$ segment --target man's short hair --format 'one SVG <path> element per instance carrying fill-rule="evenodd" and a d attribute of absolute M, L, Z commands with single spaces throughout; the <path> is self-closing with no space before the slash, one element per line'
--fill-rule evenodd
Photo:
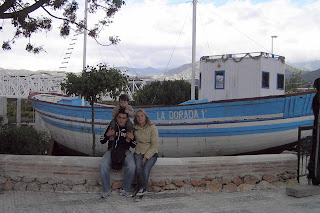
<path fill-rule="evenodd" d="M 124 108 L 120 108 L 118 111 L 117 115 L 118 117 L 118 114 L 122 113 L 120 114 L 126 114 L 126 115 L 128 119 L 128 114 L 126 113 Z"/>
<path fill-rule="evenodd" d="M 317 78 L 314 82 L 313 88 L 314 87 L 316 89 L 318 90 L 316 91 L 320 91 L 320 78 Z"/>
<path fill-rule="evenodd" d="M 127 94 L 121 94 L 119 97 L 119 102 L 120 100 L 125 101 L 129 101 L 129 98 Z"/>

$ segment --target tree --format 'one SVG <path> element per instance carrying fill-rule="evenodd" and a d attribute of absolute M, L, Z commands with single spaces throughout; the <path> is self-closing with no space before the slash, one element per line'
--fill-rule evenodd
<path fill-rule="evenodd" d="M 133 105 L 173 105 L 181 103 L 191 99 L 191 93 L 190 95 L 191 88 L 191 84 L 184 80 L 173 80 L 175 81 L 168 80 L 163 81 L 155 81 L 150 84 L 145 86 L 140 90 L 136 92 L 133 98 L 134 100 Z"/>
<path fill-rule="evenodd" d="M 79 7 L 77 0 L 35 0 L 34 2 L 26 0 L 0 0 L 0 19 L 10 19 L 12 24 L 16 29 L 12 39 L 7 41 L 3 41 L 2 48 L 4 50 L 10 50 L 13 43 L 15 43 L 15 40 L 21 37 L 29 38 L 29 42 L 26 46 L 27 51 L 35 53 L 39 53 L 44 48 L 41 46 L 35 47 L 30 41 L 32 34 L 36 33 L 43 30 L 48 31 L 52 30 L 52 18 L 60 20 L 62 22 L 60 28 L 60 36 L 64 37 L 69 36 L 71 29 L 71 25 L 76 27 L 75 31 L 78 33 L 82 33 L 85 28 L 89 31 L 88 35 L 95 39 L 97 39 L 99 32 L 103 27 L 108 25 L 113 22 L 109 19 L 123 6 L 125 2 L 121 0 L 106 0 L 102 1 L 94 0 L 89 1 L 88 6 L 88 13 L 95 13 L 98 11 L 104 11 L 105 15 L 93 25 L 93 27 L 89 29 L 85 24 L 84 19 L 78 19 L 76 14 Z M 40 11 L 40 10 L 44 11 L 45 16 L 33 16 L 31 13 L 35 11 Z M 108 37 L 112 45 L 119 41 L 118 37 Z M 63 12 L 62 17 L 56 14 Z M 5 28 L 0 26 L 0 31 Z"/>
<path fill-rule="evenodd" d="M 104 64 L 100 64 L 96 66 L 88 66 L 82 71 L 80 75 L 77 75 L 73 73 L 67 73 L 65 82 L 61 83 L 62 90 L 65 90 L 67 95 L 74 95 L 82 97 L 90 103 L 92 112 L 92 125 L 93 143 L 92 148 L 93 152 L 93 156 L 95 156 L 95 141 L 94 118 L 94 103 L 107 93 L 115 100 L 120 94 L 123 90 L 124 86 L 126 86 L 128 82 L 127 80 L 127 76 L 117 69 L 111 68 Z"/>
<path fill-rule="evenodd" d="M 296 72 L 292 72 L 290 78 L 288 79 L 286 79 L 285 86 L 286 92 L 287 94 L 299 92 L 299 88 L 302 88 L 305 83 L 302 78 L 302 74 L 301 71 L 294 71 Z"/>

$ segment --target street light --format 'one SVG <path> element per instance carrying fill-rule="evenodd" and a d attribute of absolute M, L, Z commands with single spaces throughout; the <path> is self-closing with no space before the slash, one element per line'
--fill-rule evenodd
<path fill-rule="evenodd" d="M 274 35 L 270 37 L 272 38 L 271 52 L 273 55 L 273 39 L 279 37 L 275 35 Z"/>

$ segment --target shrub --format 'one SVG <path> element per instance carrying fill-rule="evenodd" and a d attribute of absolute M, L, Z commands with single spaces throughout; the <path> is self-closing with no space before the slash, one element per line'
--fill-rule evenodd
<path fill-rule="evenodd" d="M 31 126 L 25 126 L 17 127 L 16 125 L 4 124 L 4 125 L 0 123 L 0 154 L 15 154 L 22 155 L 20 154 L 41 155 L 46 155 L 50 146 L 50 138 L 48 134 L 44 132 L 40 132 L 35 129 Z M 1 120 L 3 118 L 0 118 L 0 122 Z"/>

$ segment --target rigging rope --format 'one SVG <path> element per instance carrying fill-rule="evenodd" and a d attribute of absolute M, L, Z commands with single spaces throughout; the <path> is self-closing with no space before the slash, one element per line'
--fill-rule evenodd
<path fill-rule="evenodd" d="M 264 49 L 268 52 L 269 52 L 269 50 L 261 45 L 249 36 L 238 29 L 229 21 L 223 18 L 219 15 L 213 11 L 209 9 L 207 8 L 209 7 L 204 8 L 211 12 L 218 17 L 221 18 L 224 23 L 229 26 L 233 28 L 241 34 L 243 35 L 256 44 Z"/>
<path fill-rule="evenodd" d="M 186 16 L 183 24 L 179 34 L 178 38 L 171 54 L 165 70 L 165 72 L 166 72 L 170 63 L 174 53 L 177 46 L 178 42 L 180 39 L 182 32 L 183 29 L 185 25 L 188 15 L 189 16 L 191 9 L 192 5 L 191 3 L 189 10 L 189 11 Z M 160 87 L 162 83 L 163 82 L 160 82 L 155 94 L 153 99 L 151 103 L 151 105 L 153 104 L 156 97 L 159 91 Z"/>
<path fill-rule="evenodd" d="M 205 30 L 205 28 L 201 14 L 200 10 L 199 12 L 198 15 L 199 13 L 199 18 L 201 22 L 202 26 L 203 32 L 205 36 L 208 48 L 210 55 L 212 55 L 210 47 L 208 40 L 207 34 Z"/>

